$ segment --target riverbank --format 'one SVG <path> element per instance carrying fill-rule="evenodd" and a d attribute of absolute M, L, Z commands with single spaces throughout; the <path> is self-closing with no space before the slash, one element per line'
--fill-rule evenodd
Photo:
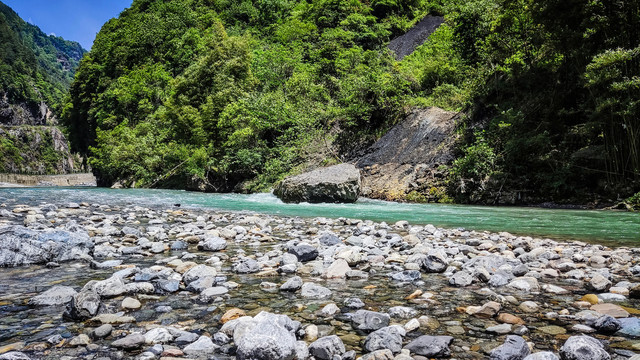
<path fill-rule="evenodd" d="M 60 186 L 64 187 L 69 186 L 96 186 L 96 177 L 91 173 L 81 173 L 52 175 L 32 175 L 8 173 L 0 173 L 0 188 L 5 187 L 10 187 L 49 186 Z"/>
<path fill-rule="evenodd" d="M 304 218 L 186 208 L 57 202 L 49 205 L 35 202 L 5 205 L 0 210 L 1 258 L 5 266 L 37 262 L 0 271 L 0 353 L 19 352 L 32 359 L 158 358 L 162 357 L 245 359 L 260 353 L 262 359 L 314 357 L 318 359 L 408 359 L 441 358 L 472 359 L 523 359 L 531 352 L 547 351 L 567 359 L 578 359 L 582 348 L 599 355 L 593 359 L 628 359 L 640 351 L 639 312 L 640 249 L 633 247 L 608 248 L 601 245 L 495 233 L 415 226 L 401 220 L 392 224 L 356 219 Z M 540 354 L 530 359 L 556 359 L 553 354 Z"/>

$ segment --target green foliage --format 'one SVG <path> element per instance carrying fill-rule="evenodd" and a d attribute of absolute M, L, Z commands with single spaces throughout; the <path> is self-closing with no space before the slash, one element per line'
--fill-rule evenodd
<path fill-rule="evenodd" d="M 498 171 L 498 165 L 499 157 L 485 139 L 483 135 L 478 132 L 473 143 L 465 148 L 461 157 L 457 158 L 453 163 L 450 169 L 448 183 L 454 194 L 461 194 L 468 198 L 479 192 L 483 191 L 490 177 Z"/>
<path fill-rule="evenodd" d="M 6 95 L 10 103 L 24 103 L 28 109 L 34 112 L 42 101 L 46 102 L 56 114 L 60 115 L 63 101 L 80 60 L 85 52 L 78 43 L 67 41 L 59 37 L 46 35 L 37 27 L 27 23 L 6 5 L 0 2 L 0 59 L 0 95 Z"/>
<path fill-rule="evenodd" d="M 392 56 L 385 47 L 393 29 L 388 17 L 402 18 L 405 23 L 415 22 L 429 8 L 425 1 L 401 1 L 373 6 L 358 0 L 273 1 L 179 0 L 136 0 L 119 18 L 109 21 L 98 35 L 92 49 L 81 64 L 62 118 L 71 133 L 74 148 L 90 156 L 90 162 L 104 184 L 125 180 L 144 186 L 178 186 L 194 179 L 207 184 L 210 190 L 262 190 L 296 168 L 308 155 L 306 148 L 323 137 L 330 128 L 342 128 L 342 145 L 355 137 L 376 135 L 401 115 L 405 97 L 410 93 L 409 81 L 400 73 Z"/>
<path fill-rule="evenodd" d="M 624 201 L 628 208 L 629 208 L 633 211 L 640 211 L 640 192 L 637 193 L 628 198 Z"/>
<path fill-rule="evenodd" d="M 482 192 L 521 189 L 545 199 L 565 198 L 589 191 L 637 191 L 639 180 L 639 153 L 640 45 L 634 26 L 640 22 L 637 2 L 541 0 L 450 0 L 241 0 L 135 0 L 130 8 L 104 25 L 91 51 L 80 64 L 63 116 L 76 149 L 91 156 L 91 162 L 105 183 L 127 179 L 146 186 L 180 186 L 195 180 L 213 190 L 261 190 L 301 166 L 312 147 L 330 137 L 339 155 L 346 155 L 383 134 L 411 106 L 436 106 L 465 113 L 459 159 L 452 165 L 448 191 L 459 201 L 470 201 Z M 445 21 L 418 50 L 398 63 L 386 47 L 390 39 L 404 32 L 427 14 L 445 15 Z M 30 88 L 17 76 L 13 88 L 26 93 Z M 446 194 L 422 194 L 448 200 Z M 6 53 L 21 57 L 19 47 Z"/>

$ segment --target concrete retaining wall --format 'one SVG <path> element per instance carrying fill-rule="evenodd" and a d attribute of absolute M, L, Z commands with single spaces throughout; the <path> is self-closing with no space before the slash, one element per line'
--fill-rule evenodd
<path fill-rule="evenodd" d="M 0 173 L 0 187 L 3 183 L 27 186 L 96 186 L 96 178 L 90 173 L 84 173 L 60 175 L 34 175 L 12 174 Z"/>

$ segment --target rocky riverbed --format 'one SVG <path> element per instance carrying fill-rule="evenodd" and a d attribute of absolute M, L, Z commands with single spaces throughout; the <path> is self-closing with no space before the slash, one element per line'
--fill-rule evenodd
<path fill-rule="evenodd" d="M 347 219 L 277 217 L 250 213 L 225 213 L 199 209 L 126 207 L 87 203 L 22 205 L 7 201 L 0 206 L 0 266 L 0 327 L 0 359 L 212 359 L 311 359 L 422 360 L 435 358 L 527 360 L 640 359 L 640 286 L 640 248 L 610 248 L 599 245 L 490 233 L 411 225 L 403 221 L 393 224 Z"/>

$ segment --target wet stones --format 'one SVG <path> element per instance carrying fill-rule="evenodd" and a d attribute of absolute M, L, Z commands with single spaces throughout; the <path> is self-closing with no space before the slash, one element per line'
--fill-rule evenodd
<path fill-rule="evenodd" d="M 83 291 L 73 296 L 63 316 L 71 320 L 82 321 L 91 318 L 97 314 L 101 304 L 101 300 L 99 295 L 92 291 Z"/>
<path fill-rule="evenodd" d="M 301 287 L 301 296 L 306 298 L 321 299 L 330 298 L 332 294 L 331 290 L 323 286 L 307 282 L 309 283 L 304 283 Z"/>
<path fill-rule="evenodd" d="M 205 265 L 201 264 L 194 267 L 189 270 L 183 275 L 182 280 L 186 285 L 188 285 L 197 280 L 205 278 L 211 278 L 214 282 L 217 272 L 215 268 Z"/>
<path fill-rule="evenodd" d="M 122 349 L 129 350 L 135 349 L 141 347 L 145 342 L 145 337 L 141 334 L 137 333 L 133 333 L 126 336 L 111 343 L 111 346 Z"/>
<path fill-rule="evenodd" d="M 395 281 L 404 282 L 412 282 L 421 278 L 421 274 L 420 271 L 416 270 L 406 270 L 400 272 L 392 273 L 390 276 L 391 279 Z"/>
<path fill-rule="evenodd" d="M 265 312 L 261 312 L 252 319 L 240 322 L 235 326 L 233 337 L 238 350 L 236 355 L 238 360 L 247 360 L 251 359 L 262 360 L 293 359 L 296 353 L 296 340 L 295 333 L 300 325 L 290 320 L 287 316 L 274 314 Z"/>
<path fill-rule="evenodd" d="M 29 304 L 33 306 L 56 306 L 63 305 L 69 303 L 72 299 L 77 293 L 72 287 L 64 286 L 54 286 L 48 290 L 34 297 L 29 300 Z"/>
<path fill-rule="evenodd" d="M 424 335 L 415 339 L 405 346 L 411 353 L 429 358 L 445 358 L 451 355 L 449 347 L 455 338 L 448 336 L 436 336 Z"/>
<path fill-rule="evenodd" d="M 283 284 L 280 286 L 280 290 L 283 291 L 295 291 L 299 290 L 302 286 L 303 282 L 302 278 L 298 276 L 294 276 L 289 279 Z"/>
<path fill-rule="evenodd" d="M 36 231 L 26 227 L 17 225 L 0 227 L 0 267 L 11 267 L 35 264 L 45 264 L 51 262 L 62 262 L 74 260 L 90 259 L 94 244 L 85 231 L 74 232 L 59 230 Z"/>
<path fill-rule="evenodd" d="M 612 284 L 609 280 L 600 274 L 596 273 L 587 284 L 587 288 L 594 291 L 599 292 L 604 292 L 608 291 Z"/>
<path fill-rule="evenodd" d="M 309 345 L 309 354 L 313 356 L 317 359 L 324 360 L 331 360 L 344 354 L 346 351 L 345 347 L 342 341 L 339 337 L 335 335 L 326 336 L 319 339 Z"/>
<path fill-rule="evenodd" d="M 365 310 L 357 310 L 351 317 L 354 327 L 360 330 L 367 332 L 374 331 L 382 328 L 388 326 L 390 321 L 390 317 L 388 314 L 376 312 Z"/>
<path fill-rule="evenodd" d="M 289 252 L 297 257 L 298 261 L 302 262 L 306 262 L 311 261 L 317 258 L 318 254 L 318 250 L 314 247 L 308 244 L 300 244 L 289 248 Z"/>
<path fill-rule="evenodd" d="M 226 249 L 227 245 L 227 241 L 225 239 L 218 237 L 210 237 L 212 238 L 207 238 L 198 244 L 197 247 L 200 250 L 205 251 L 209 251 L 213 252 L 220 251 Z"/>
<path fill-rule="evenodd" d="M 563 360 L 610 360 L 611 358 L 600 341 L 592 337 L 584 335 L 573 336 L 568 339 L 560 349 L 560 355 Z"/>
<path fill-rule="evenodd" d="M 503 344 L 491 351 L 490 356 L 490 360 L 521 360 L 530 354 L 530 350 L 528 345 L 526 341 L 521 337 L 516 335 L 508 335 L 505 340 Z"/>
<path fill-rule="evenodd" d="M 508 287 L 514 290 L 525 292 L 538 292 L 540 289 L 540 287 L 537 279 L 533 277 L 518 277 L 511 281 L 507 286 Z"/>
<path fill-rule="evenodd" d="M 447 267 L 447 264 L 445 260 L 435 255 L 427 255 L 421 260 L 420 265 L 422 270 L 428 273 L 441 273 L 445 271 Z"/>
<path fill-rule="evenodd" d="M 211 338 L 203 335 L 199 337 L 196 341 L 186 346 L 183 350 L 184 354 L 191 356 L 198 356 L 202 357 L 213 354 L 218 347 L 219 346 L 215 345 Z"/>
<path fill-rule="evenodd" d="M 392 353 L 396 354 L 400 352 L 402 348 L 402 342 L 403 338 L 406 334 L 405 329 L 396 325 L 381 328 L 369 334 L 365 339 L 364 348 L 369 352 L 380 350 L 389 349 Z"/>

